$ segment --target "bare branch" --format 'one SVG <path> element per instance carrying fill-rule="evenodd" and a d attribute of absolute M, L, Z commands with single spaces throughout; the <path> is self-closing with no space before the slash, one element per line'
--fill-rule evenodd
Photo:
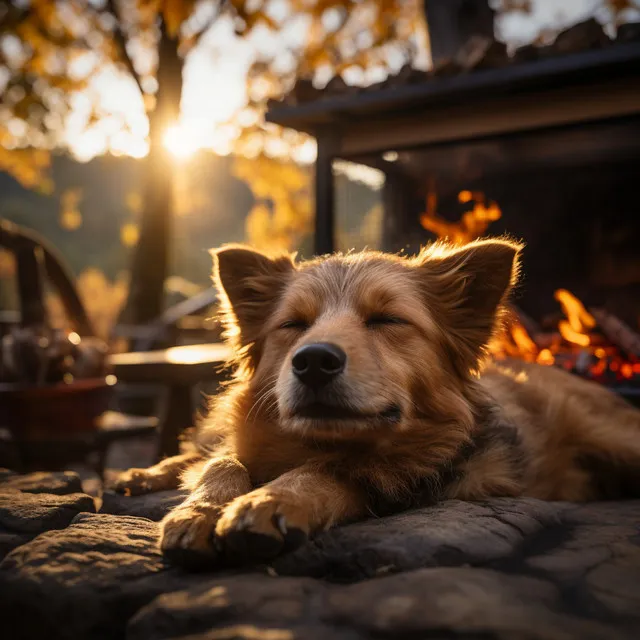
<path fill-rule="evenodd" d="M 115 0 L 106 0 L 106 8 L 113 18 L 115 23 L 114 32 L 115 41 L 119 49 L 122 60 L 135 81 L 142 95 L 145 94 L 140 77 L 136 70 L 132 59 L 127 50 L 126 43 L 127 45 L 126 37 Z"/>

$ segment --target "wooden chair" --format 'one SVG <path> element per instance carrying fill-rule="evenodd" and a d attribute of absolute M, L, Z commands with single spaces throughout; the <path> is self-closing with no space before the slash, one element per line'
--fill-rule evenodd
<path fill-rule="evenodd" d="M 44 281 L 48 281 L 59 295 L 71 328 L 82 337 L 95 337 L 95 331 L 75 287 L 72 274 L 59 254 L 47 241 L 36 233 L 0 218 L 0 246 L 13 254 L 16 260 L 16 276 L 20 310 L 19 314 L 2 313 L 2 330 L 4 334 L 14 326 L 31 327 L 46 324 L 47 315 L 44 299 Z M 12 459 L 22 466 L 37 464 L 54 467 L 62 467 L 69 463 L 93 459 L 91 465 L 102 476 L 106 451 L 114 441 L 156 433 L 159 421 L 154 417 L 129 416 L 119 413 L 110 412 L 101 419 L 95 431 L 72 436 L 55 434 L 50 439 L 33 442 L 18 442 L 15 437 L 0 439 L 0 447 L 13 446 L 19 453 L 13 452 Z"/>

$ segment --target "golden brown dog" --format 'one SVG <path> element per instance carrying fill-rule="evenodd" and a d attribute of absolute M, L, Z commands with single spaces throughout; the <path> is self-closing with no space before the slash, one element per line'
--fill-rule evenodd
<path fill-rule="evenodd" d="M 640 493 L 640 413 L 605 389 L 553 368 L 515 363 L 508 368 L 485 362 L 486 347 L 500 325 L 504 300 L 517 279 L 519 245 L 506 240 L 483 240 L 459 248 L 436 243 L 412 259 L 372 252 L 332 256 L 296 265 L 289 256 L 272 258 L 237 245 L 215 251 L 215 279 L 221 295 L 227 336 L 237 355 L 235 378 L 224 394 L 217 398 L 199 435 L 202 453 L 171 458 L 147 470 L 130 470 L 120 478 L 117 489 L 134 493 L 178 487 L 181 478 L 191 495 L 162 521 L 161 546 L 166 553 L 183 561 L 206 558 L 231 563 L 266 560 L 301 543 L 309 535 L 339 523 L 449 498 L 472 500 L 495 496 L 530 496 L 551 500 L 586 500 Z"/>

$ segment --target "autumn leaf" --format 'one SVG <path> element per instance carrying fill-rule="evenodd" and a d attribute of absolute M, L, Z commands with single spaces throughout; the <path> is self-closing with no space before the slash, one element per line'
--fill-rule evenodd
<path fill-rule="evenodd" d="M 261 155 L 255 159 L 235 157 L 233 167 L 233 174 L 247 183 L 255 199 L 255 203 L 245 222 L 246 240 L 253 246 L 260 249 L 277 249 L 290 251 L 298 247 L 305 236 L 311 233 L 313 220 L 311 201 L 311 174 L 308 168 L 299 166 L 292 162 L 275 159 Z"/>
<path fill-rule="evenodd" d="M 134 223 L 127 223 L 122 225 L 120 233 L 121 242 L 124 246 L 129 247 L 133 247 L 138 243 L 139 237 L 139 227 Z"/>
<path fill-rule="evenodd" d="M 82 215 L 79 209 L 79 205 L 83 196 L 83 190 L 80 188 L 69 188 L 62 192 L 60 199 L 61 208 L 60 211 L 60 223 L 63 228 L 69 231 L 77 230 L 82 224 Z"/>

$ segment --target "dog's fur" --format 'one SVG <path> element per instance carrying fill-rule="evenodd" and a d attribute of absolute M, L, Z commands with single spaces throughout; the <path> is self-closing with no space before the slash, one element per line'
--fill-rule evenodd
<path fill-rule="evenodd" d="M 482 240 L 462 247 L 434 244 L 412 259 L 372 252 L 331 256 L 296 265 L 290 256 L 271 258 L 241 246 L 228 246 L 214 252 L 215 280 L 221 295 L 226 336 L 237 354 L 235 379 L 216 400 L 198 438 L 204 453 L 170 458 L 147 470 L 132 470 L 121 477 L 116 488 L 133 493 L 177 487 L 180 475 L 192 494 L 162 521 L 161 549 L 179 560 L 231 562 L 266 560 L 301 543 L 307 536 L 336 524 L 448 498 L 472 500 L 495 496 L 531 496 L 543 499 L 580 501 L 640 494 L 640 413 L 609 391 L 559 370 L 516 362 L 506 366 L 486 362 L 486 347 L 500 326 L 504 301 L 517 280 L 519 245 L 507 240 Z M 323 342 L 340 346 L 347 355 L 346 370 L 322 390 L 312 394 L 292 373 L 291 356 L 301 345 Z M 305 417 L 304 407 L 312 401 L 350 409 L 348 418 L 329 410 L 326 417 Z"/>

